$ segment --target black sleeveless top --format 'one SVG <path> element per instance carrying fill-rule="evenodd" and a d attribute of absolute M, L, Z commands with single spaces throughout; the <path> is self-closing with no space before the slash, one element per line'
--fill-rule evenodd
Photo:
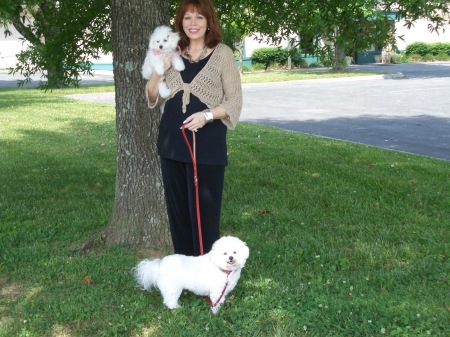
<path fill-rule="evenodd" d="M 187 163 L 192 163 L 188 148 L 180 128 L 186 118 L 194 113 L 206 110 L 208 107 L 192 94 L 190 96 L 190 102 L 187 106 L 185 115 L 182 111 L 182 99 L 183 91 L 179 91 L 176 95 L 165 102 L 164 111 L 161 118 L 157 143 L 158 153 L 162 158 L 174 160 Z M 227 155 L 226 138 L 227 128 L 219 119 L 207 124 L 196 132 L 196 159 L 198 164 L 220 165 L 227 166 Z M 209 60 L 212 53 L 197 63 L 191 63 L 184 58 L 185 70 L 180 73 L 184 83 L 190 83 L 203 68 Z M 192 132 L 186 129 L 185 132 L 192 147 Z"/>

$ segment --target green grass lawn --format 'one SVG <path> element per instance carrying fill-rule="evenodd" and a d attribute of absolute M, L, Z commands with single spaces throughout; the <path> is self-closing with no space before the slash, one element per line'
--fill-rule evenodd
<path fill-rule="evenodd" d="M 331 78 L 353 77 L 378 75 L 386 73 L 382 72 L 377 72 L 351 71 L 347 70 L 343 71 L 331 71 L 324 69 L 315 69 L 311 70 L 307 69 L 300 69 L 302 70 L 284 71 L 266 71 L 247 73 L 243 74 L 241 78 L 243 83 L 277 82 L 283 81 L 304 80 Z"/>
<path fill-rule="evenodd" d="M 139 291 L 134 284 L 130 268 L 147 255 L 145 250 L 98 247 L 82 254 L 77 249 L 84 240 L 101 231 L 107 223 L 113 206 L 115 177 L 115 114 L 113 105 L 87 103 L 63 98 L 64 94 L 114 90 L 111 85 L 60 91 L 44 92 L 33 89 L 0 89 L 0 336 L 196 336 L 447 336 L 448 330 L 449 264 L 448 260 L 450 168 L 448 162 L 356 144 L 326 139 L 264 126 L 240 123 L 235 131 L 229 133 L 229 156 L 222 216 L 222 232 L 240 237 L 250 246 L 250 256 L 239 283 L 217 316 L 212 315 L 205 299 L 185 293 L 181 299 L 182 308 L 174 311 L 166 309 L 159 294 Z"/>

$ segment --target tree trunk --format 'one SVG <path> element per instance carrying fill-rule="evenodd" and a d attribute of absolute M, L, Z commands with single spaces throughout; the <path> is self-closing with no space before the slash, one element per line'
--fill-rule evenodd
<path fill-rule="evenodd" d="M 335 59 L 333 67 L 333 70 L 340 71 L 345 70 L 345 50 L 339 46 L 337 45 L 335 45 Z"/>
<path fill-rule="evenodd" d="M 103 239 L 107 245 L 116 244 L 160 248 L 165 247 L 170 243 L 169 236 L 168 223 L 156 145 L 160 115 L 160 108 L 148 109 L 144 93 L 145 82 L 142 77 L 140 71 L 148 45 L 150 32 L 158 25 L 168 24 L 168 4 L 166 0 L 111 0 L 113 61 L 115 83 L 117 143 L 117 165 L 115 201 L 111 219 L 103 234 Z"/>

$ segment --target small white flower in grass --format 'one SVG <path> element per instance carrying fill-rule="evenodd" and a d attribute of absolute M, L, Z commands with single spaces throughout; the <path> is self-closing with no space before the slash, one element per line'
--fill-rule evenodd
<path fill-rule="evenodd" d="M 386 329 L 385 328 L 381 328 L 381 332 L 380 330 L 381 334 L 385 334 L 386 333 Z"/>
<path fill-rule="evenodd" d="M 320 258 L 320 255 L 316 255 L 315 258 Z"/>
<path fill-rule="evenodd" d="M 422 316 L 418 313 L 417 315 L 416 313 L 416 317 L 419 318 Z"/>
<path fill-rule="evenodd" d="M 368 320 L 368 323 L 371 324 L 372 324 L 372 320 Z"/>
<path fill-rule="evenodd" d="M 427 330 L 426 334 L 427 332 L 427 335 L 431 335 L 431 331 Z"/>
<path fill-rule="evenodd" d="M 321 304 L 319 304 L 319 307 L 322 308 L 324 306 Z"/>
<path fill-rule="evenodd" d="M 306 331 L 307 330 L 307 326 L 303 326 L 303 330 Z"/>

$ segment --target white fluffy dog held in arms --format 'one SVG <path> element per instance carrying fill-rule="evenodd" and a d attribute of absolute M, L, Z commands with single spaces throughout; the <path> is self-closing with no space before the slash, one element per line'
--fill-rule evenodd
<path fill-rule="evenodd" d="M 225 301 L 226 296 L 234 289 L 241 275 L 241 271 L 244 266 L 249 255 L 249 249 L 245 243 L 236 237 L 225 236 L 215 242 L 210 252 L 204 255 L 195 257 L 177 254 L 167 256 L 162 259 L 148 260 L 141 261 L 134 269 L 134 275 L 139 286 L 144 290 L 149 290 L 153 287 L 158 288 L 162 295 L 164 304 L 171 310 L 179 307 L 178 300 L 183 290 L 188 290 L 197 295 L 208 296 L 211 309 L 214 314 L 218 312 L 220 307 Z"/>
<path fill-rule="evenodd" d="M 174 32 L 167 26 L 158 26 L 153 32 L 150 37 L 148 50 L 142 68 L 141 74 L 145 79 L 149 80 L 154 69 L 158 75 L 162 76 L 159 86 L 159 92 L 162 98 L 166 98 L 169 97 L 171 92 L 164 81 L 163 76 L 165 72 L 165 67 L 163 55 L 171 55 L 171 65 L 178 71 L 183 71 L 185 68 L 184 62 L 178 52 L 177 48 L 180 37 L 178 33 Z"/>

